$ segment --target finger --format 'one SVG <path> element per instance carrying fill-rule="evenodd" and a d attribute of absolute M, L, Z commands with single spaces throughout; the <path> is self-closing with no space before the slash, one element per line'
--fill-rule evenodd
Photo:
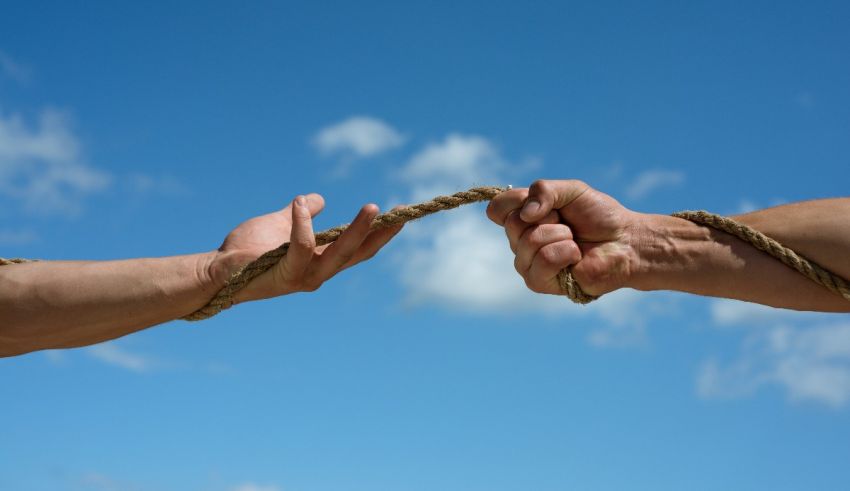
<path fill-rule="evenodd" d="M 581 260 L 581 252 L 575 241 L 566 240 L 546 245 L 541 248 L 535 256 L 527 273 L 523 276 L 527 285 L 531 290 L 539 293 L 562 294 L 557 277 L 560 271 L 576 264 Z"/>
<path fill-rule="evenodd" d="M 511 250 L 516 254 L 516 248 L 520 238 L 526 230 L 534 225 L 545 224 L 554 224 L 559 223 L 560 218 L 556 211 L 552 211 L 543 218 L 543 219 L 536 223 L 530 223 L 526 222 L 520 218 L 519 210 L 513 210 L 508 216 L 504 224 L 505 231 L 510 243 Z"/>
<path fill-rule="evenodd" d="M 531 227 L 524 233 L 518 242 L 516 256 L 514 264 L 517 271 L 521 274 L 525 274 L 529 269 L 536 255 L 538 255 L 541 249 L 551 244 L 566 241 L 572 241 L 573 236 L 569 227 L 562 224 L 544 224 Z"/>
<path fill-rule="evenodd" d="M 487 207 L 487 215 L 492 221 L 501 226 L 503 225 L 507 217 L 510 212 L 521 207 L 527 198 L 528 188 L 516 188 L 499 194 L 491 200 Z"/>
<path fill-rule="evenodd" d="M 312 227 L 311 211 L 307 197 L 299 196 L 291 203 L 292 225 L 289 248 L 285 257 L 279 264 L 280 271 L 285 281 L 297 281 L 301 279 L 313 256 L 315 248 L 315 238 Z"/>
<path fill-rule="evenodd" d="M 363 261 L 370 259 L 375 256 L 380 249 L 385 245 L 397 234 L 403 229 L 403 224 L 391 227 L 372 231 L 354 255 L 341 269 L 345 269 Z"/>
<path fill-rule="evenodd" d="M 324 199 L 320 194 L 314 193 L 308 193 L 310 194 L 304 195 L 311 217 L 316 217 L 323 209 L 325 205 Z M 288 220 L 291 216 L 291 209 L 293 206 L 294 200 L 281 210 L 278 212 L 283 214 Z"/>
<path fill-rule="evenodd" d="M 323 251 L 315 263 L 315 268 L 310 274 L 310 283 L 318 285 L 330 278 L 352 259 L 369 234 L 372 221 L 378 213 L 378 207 L 372 203 L 363 207 L 349 226 L 339 237 Z"/>
<path fill-rule="evenodd" d="M 372 230 L 354 256 L 342 269 L 345 269 L 363 261 L 370 259 L 385 245 L 396 235 L 402 230 L 404 223 L 390 227 Z M 395 210 L 406 207 L 400 205 L 393 208 Z"/>
<path fill-rule="evenodd" d="M 528 198 L 522 208 L 521 215 L 522 219 L 528 222 L 534 222 L 545 216 L 553 209 L 560 209 L 568 205 L 590 188 L 588 185 L 578 180 L 536 180 L 529 189 Z"/>

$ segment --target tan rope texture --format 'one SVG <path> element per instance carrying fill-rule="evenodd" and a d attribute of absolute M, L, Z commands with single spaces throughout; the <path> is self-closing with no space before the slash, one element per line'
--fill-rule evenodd
<path fill-rule="evenodd" d="M 800 255 L 771 238 L 754 229 L 729 218 L 704 211 L 682 211 L 673 214 L 672 216 L 685 219 L 698 224 L 707 226 L 730 234 L 766 253 L 802 274 L 816 283 L 825 287 L 831 291 L 840 295 L 846 300 L 850 300 L 850 284 L 846 280 L 822 267 L 816 263 Z"/>
<path fill-rule="evenodd" d="M 13 264 L 18 264 L 30 262 L 34 262 L 35 261 L 21 258 L 14 258 L 8 259 L 0 257 L 0 266 L 8 265 Z"/>
<path fill-rule="evenodd" d="M 467 204 L 489 200 L 507 189 L 499 187 L 477 187 L 463 192 L 459 192 L 449 196 L 439 196 L 431 200 L 415 205 L 403 207 L 378 215 L 373 221 L 372 230 L 385 228 L 405 223 L 440 211 L 452 209 Z M 250 281 L 275 265 L 287 254 L 290 245 L 288 242 L 275 249 L 267 252 L 235 273 L 226 284 L 207 305 L 183 318 L 191 321 L 202 320 L 213 316 L 233 305 L 233 295 L 247 285 Z M 315 234 L 316 246 L 334 242 L 349 225 L 343 225 Z"/>
<path fill-rule="evenodd" d="M 703 211 L 683 211 L 672 214 L 673 216 L 729 233 L 779 260 L 814 281 L 850 301 L 850 285 L 847 281 L 752 228 L 725 217 Z M 507 189 L 500 187 L 477 187 L 448 196 L 440 196 L 419 204 L 403 207 L 378 215 L 372 223 L 372 230 L 385 228 L 409 222 L 437 212 L 452 209 L 467 204 L 490 200 Z M 232 306 L 234 302 L 233 295 L 245 287 L 251 281 L 275 265 L 287 254 L 290 244 L 286 242 L 277 248 L 267 252 L 232 275 L 226 284 L 208 304 L 182 319 L 192 321 L 207 319 Z M 587 304 L 600 297 L 585 293 L 566 267 L 558 276 L 560 287 L 566 296 L 577 304 Z M 349 225 L 342 225 L 315 234 L 317 246 L 334 242 Z M 31 261 L 24 259 L 0 259 L 0 266 Z"/>

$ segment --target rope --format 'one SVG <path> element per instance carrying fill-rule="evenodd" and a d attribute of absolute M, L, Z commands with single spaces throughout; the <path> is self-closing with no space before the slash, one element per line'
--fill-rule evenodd
<path fill-rule="evenodd" d="M 734 220 L 704 211 L 681 211 L 671 216 L 681 218 L 728 233 L 750 244 L 799 272 L 813 281 L 850 301 L 850 283 L 833 273 L 759 232 Z M 382 229 L 412 221 L 434 213 L 481 201 L 489 201 L 508 188 L 499 187 L 478 187 L 448 196 L 440 196 L 422 203 L 397 209 L 378 215 L 371 225 L 372 230 Z M 182 318 L 189 321 L 196 321 L 209 318 L 234 305 L 233 296 L 255 278 L 274 266 L 287 254 L 290 245 L 288 241 L 277 248 L 265 253 L 233 274 L 222 289 L 203 307 Z M 563 293 L 575 303 L 586 304 L 600 298 L 584 292 L 573 276 L 568 267 L 558 273 L 558 282 Z M 315 237 L 317 246 L 328 244 L 336 240 L 349 225 L 345 224 L 317 233 Z M 0 258 L 0 266 L 30 262 L 21 258 L 9 259 Z"/>
<path fill-rule="evenodd" d="M 673 214 L 672 216 L 685 219 L 697 224 L 707 226 L 730 234 L 766 253 L 807 277 L 811 280 L 842 296 L 845 300 L 850 300 L 850 283 L 814 262 L 800 255 L 771 238 L 754 229 L 729 218 L 704 211 L 682 211 Z"/>
<path fill-rule="evenodd" d="M 448 196 L 439 196 L 426 202 L 389 211 L 379 215 L 372 221 L 372 230 L 382 229 L 412 221 L 440 211 L 452 209 L 467 204 L 490 200 L 507 189 L 500 187 L 478 187 Z M 290 245 L 288 242 L 275 249 L 267 252 L 232 275 L 226 284 L 207 305 L 184 317 L 184 320 L 195 321 L 209 318 L 232 306 L 234 302 L 233 295 L 247 285 L 250 281 L 275 265 L 287 254 Z M 343 225 L 317 233 L 315 237 L 317 246 L 328 244 L 336 240 L 349 225 Z"/>
<path fill-rule="evenodd" d="M 18 264 L 31 262 L 35 262 L 34 260 L 30 260 L 21 258 L 14 258 L 8 259 L 0 257 L 0 266 L 8 265 L 13 264 Z"/>

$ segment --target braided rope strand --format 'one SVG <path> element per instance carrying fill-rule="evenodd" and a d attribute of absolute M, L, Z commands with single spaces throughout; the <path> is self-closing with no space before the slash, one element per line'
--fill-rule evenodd
<path fill-rule="evenodd" d="M 850 300 L 850 285 L 847 281 L 811 260 L 800 255 L 791 249 L 784 246 L 777 241 L 750 227 L 728 218 L 705 211 L 683 211 L 672 214 L 672 216 L 685 219 L 694 223 L 707 226 L 725 232 L 734 236 L 777 259 L 786 265 L 797 271 L 816 283 L 825 287 L 831 291 L 840 295 L 846 300 Z"/>
<path fill-rule="evenodd" d="M 490 200 L 507 189 L 500 187 L 478 187 L 465 191 L 456 193 L 450 196 L 439 196 L 425 202 L 392 210 L 377 216 L 370 227 L 374 230 L 386 228 L 412 221 L 440 211 L 452 209 L 467 204 Z M 232 275 L 226 284 L 207 305 L 184 317 L 184 320 L 195 321 L 209 318 L 232 306 L 234 302 L 233 295 L 245 287 L 252 280 L 277 264 L 288 253 L 289 241 L 275 249 L 265 253 Z M 328 244 L 336 240 L 348 226 L 347 224 L 317 233 L 315 237 L 317 246 Z"/>
<path fill-rule="evenodd" d="M 13 264 L 19 264 L 33 262 L 37 262 L 34 260 L 32 260 L 20 258 L 8 258 L 10 259 L 0 257 L 0 266 L 8 265 Z"/>
<path fill-rule="evenodd" d="M 729 218 L 704 211 L 681 211 L 671 215 L 700 225 L 707 226 L 730 234 L 766 253 L 802 274 L 811 280 L 850 301 L 850 282 L 756 230 Z M 425 202 L 392 210 L 377 216 L 371 226 L 372 231 L 406 223 L 434 213 L 477 202 L 488 201 L 509 188 L 499 187 L 477 187 L 448 196 L 439 196 Z M 288 251 L 290 243 L 286 242 L 277 248 L 265 253 L 233 274 L 222 289 L 203 307 L 182 318 L 189 321 L 196 321 L 209 318 L 232 306 L 234 294 L 246 287 L 253 279 L 267 271 L 281 261 Z M 558 275 L 558 282 L 564 295 L 577 304 L 587 304 L 601 297 L 584 292 L 568 268 L 564 268 Z M 325 245 L 335 241 L 347 228 L 348 223 L 315 234 L 316 246 Z M 33 262 L 27 259 L 18 258 L 8 259 L 0 258 L 0 266 Z"/>

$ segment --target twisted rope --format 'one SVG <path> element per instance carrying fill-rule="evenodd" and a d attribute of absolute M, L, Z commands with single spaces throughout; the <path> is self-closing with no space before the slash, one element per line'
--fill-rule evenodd
<path fill-rule="evenodd" d="M 816 283 L 850 301 L 850 284 L 842 278 L 754 229 L 729 218 L 703 211 L 681 211 L 671 216 L 685 219 L 697 224 L 711 227 L 730 234 L 750 244 L 799 272 Z M 489 200 L 509 188 L 495 187 L 477 187 L 448 196 L 440 196 L 422 203 L 397 209 L 378 215 L 370 226 L 372 230 L 382 229 L 409 222 L 437 212 L 456 208 L 463 205 Z M 251 281 L 277 264 L 287 253 L 290 246 L 288 241 L 277 248 L 265 253 L 233 274 L 222 289 L 203 307 L 182 318 L 189 321 L 196 321 L 209 318 L 234 305 L 233 296 Z M 600 298 L 584 291 L 574 278 L 569 268 L 565 268 L 557 276 L 562 293 L 575 303 L 586 304 Z M 335 241 L 347 228 L 346 224 L 317 233 L 315 237 L 317 246 L 325 245 Z M 30 262 L 30 260 L 18 258 L 10 259 L 0 258 L 0 266 Z"/>
<path fill-rule="evenodd" d="M 766 253 L 807 277 L 811 280 L 850 301 L 850 283 L 841 277 L 812 261 L 798 254 L 790 248 L 784 246 L 777 241 L 750 227 L 729 218 L 704 211 L 682 211 L 673 214 L 672 216 L 685 219 L 697 224 L 707 226 L 730 234 Z"/>
<path fill-rule="evenodd" d="M 0 266 L 8 265 L 13 264 L 18 264 L 31 262 L 35 262 L 34 260 L 30 260 L 21 258 L 14 258 L 8 259 L 0 257 Z"/>
<path fill-rule="evenodd" d="M 372 230 L 383 229 L 415 220 L 440 211 L 452 209 L 467 204 L 490 200 L 508 188 L 499 187 L 478 187 L 465 191 L 456 193 L 450 196 L 439 196 L 425 202 L 392 210 L 377 216 L 373 221 L 371 226 Z M 287 254 L 290 245 L 288 242 L 275 249 L 267 252 L 232 275 L 226 284 L 207 305 L 184 317 L 184 320 L 195 321 L 209 318 L 232 306 L 234 294 L 245 287 L 249 282 L 275 265 Z M 349 225 L 343 225 L 314 234 L 317 246 L 328 244 L 336 240 Z"/>

